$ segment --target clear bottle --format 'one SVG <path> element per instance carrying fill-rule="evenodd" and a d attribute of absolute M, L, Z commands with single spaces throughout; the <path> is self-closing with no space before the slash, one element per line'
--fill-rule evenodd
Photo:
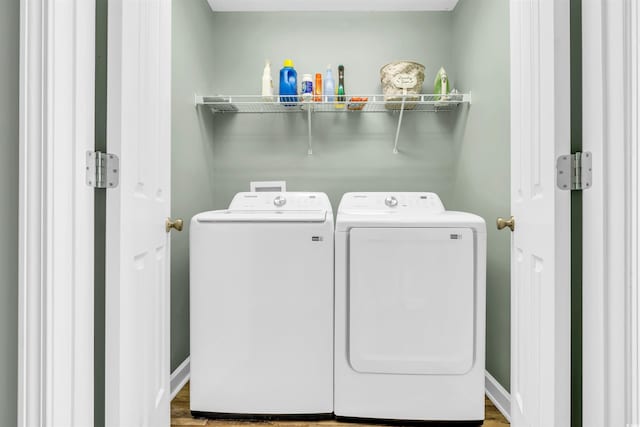
<path fill-rule="evenodd" d="M 334 102 L 335 85 L 334 80 L 332 74 L 331 65 L 328 65 L 326 72 L 324 85 L 324 89 L 323 93 L 326 99 L 324 100 L 327 102 Z"/>

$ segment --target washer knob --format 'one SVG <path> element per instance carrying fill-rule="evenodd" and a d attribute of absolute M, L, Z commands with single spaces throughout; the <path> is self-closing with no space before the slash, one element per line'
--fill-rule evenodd
<path fill-rule="evenodd" d="M 389 207 L 396 207 L 398 204 L 398 200 L 393 196 L 388 196 L 385 200 L 385 204 Z"/>
<path fill-rule="evenodd" d="M 286 198 L 282 196 L 277 196 L 274 200 L 273 202 L 276 207 L 281 207 L 285 205 L 286 203 Z"/>

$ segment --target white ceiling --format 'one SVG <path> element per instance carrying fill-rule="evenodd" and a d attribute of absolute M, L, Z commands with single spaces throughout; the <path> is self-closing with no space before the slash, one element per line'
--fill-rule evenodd
<path fill-rule="evenodd" d="M 454 9 L 459 0 L 207 0 L 213 11 L 226 12 L 237 11 L 241 12 L 254 11 L 450 11 Z"/>

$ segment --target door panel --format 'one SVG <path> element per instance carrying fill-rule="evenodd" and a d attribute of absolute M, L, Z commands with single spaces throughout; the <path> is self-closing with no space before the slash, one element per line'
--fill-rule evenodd
<path fill-rule="evenodd" d="M 191 348 L 191 409 L 195 411 L 254 414 L 288 414 L 330 413 L 333 408 L 333 223 L 323 223 L 218 223 L 193 221 L 190 238 L 191 252 L 190 266 Z"/>
<path fill-rule="evenodd" d="M 570 192 L 557 189 L 555 182 L 555 158 L 570 151 L 569 0 L 511 0 L 511 180 L 512 214 L 515 218 L 515 230 L 512 237 L 512 284 L 511 288 L 512 336 L 511 369 L 512 425 L 562 427 L 570 424 Z"/>
<path fill-rule="evenodd" d="M 169 236 L 165 230 L 165 219 L 170 216 L 170 74 L 171 70 L 170 53 L 171 4 L 169 0 L 152 0 L 138 1 L 110 0 L 108 8 L 108 49 L 107 130 L 108 150 L 120 157 L 120 185 L 107 193 L 106 276 L 106 426 L 160 426 L 169 424 Z"/>
<path fill-rule="evenodd" d="M 352 367 L 359 372 L 414 374 L 465 374 L 473 366 L 474 332 L 474 238 L 472 230 L 465 228 L 353 228 L 349 235 L 349 359 Z"/>

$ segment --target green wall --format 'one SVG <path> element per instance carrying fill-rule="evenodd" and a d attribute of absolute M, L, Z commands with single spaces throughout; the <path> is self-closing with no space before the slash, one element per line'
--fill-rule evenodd
<path fill-rule="evenodd" d="M 94 312 L 94 427 L 100 427 L 104 425 L 105 407 L 105 265 L 106 209 L 106 190 L 96 190 L 94 196 Z M 107 14 L 108 0 L 96 0 L 95 77 L 95 151 L 107 152 L 106 130 L 107 110 Z"/>
<path fill-rule="evenodd" d="M 487 282 L 486 368 L 508 391 L 510 384 L 510 236 L 508 230 L 498 231 L 494 224 L 498 216 L 506 217 L 510 215 L 510 102 L 509 23 L 509 0 L 460 0 L 453 14 L 452 32 L 455 55 L 454 84 L 472 91 L 472 104 L 467 114 L 459 114 L 456 133 L 455 178 L 451 203 L 446 207 L 456 210 L 475 212 L 485 218 L 488 233 Z"/>
<path fill-rule="evenodd" d="M 198 111 L 194 105 L 194 93 L 212 93 L 214 78 L 213 72 L 215 57 L 211 44 L 217 36 L 211 10 L 205 0 L 174 0 L 173 5 L 172 70 L 172 216 L 185 219 L 185 229 L 182 233 L 171 232 L 171 371 L 175 370 L 189 354 L 189 299 L 188 242 L 189 220 L 196 212 L 212 209 L 214 192 L 211 168 L 213 161 L 212 129 L 206 111 Z"/>
<path fill-rule="evenodd" d="M 20 2 L 13 0 L 0 0 L 0 60 L 2 64 L 0 69 L 0 147 L 2 154 L 0 158 L 0 222 L 3 226 L 2 237 L 0 241 L 0 426 L 11 426 L 17 424 L 17 392 L 18 312 L 18 190 L 19 138 L 18 134 L 19 66 L 19 18 Z"/>
<path fill-rule="evenodd" d="M 348 191 L 407 191 L 430 190 L 440 193 L 446 203 L 450 194 L 453 160 L 453 128 L 455 113 L 425 114 L 405 113 L 399 144 L 400 154 L 394 155 L 392 149 L 398 116 L 394 114 L 317 114 L 312 117 L 314 156 L 307 156 L 307 120 L 303 115 L 270 115 L 214 116 L 205 110 L 204 120 L 212 125 L 213 135 L 209 141 L 214 153 L 210 171 L 215 189 L 212 208 L 226 208 L 235 193 L 248 190 L 250 180 L 286 180 L 288 190 L 325 191 L 336 210 L 342 195 Z M 425 88 L 429 92 L 436 71 L 441 65 L 451 67 L 451 39 L 441 36 L 450 33 L 451 13 L 221 13 L 213 14 L 217 37 L 209 41 L 217 59 L 212 70 L 215 80 L 215 93 L 260 93 L 262 71 L 266 57 L 273 62 L 272 73 L 275 79 L 284 59 L 291 58 L 299 74 L 323 72 L 330 62 L 336 76 L 338 63 L 345 65 L 345 85 L 348 94 L 381 93 L 379 71 L 384 64 L 400 58 L 413 59 L 427 66 Z"/>
<path fill-rule="evenodd" d="M 176 0 L 173 4 L 173 107 L 172 214 L 188 221 L 196 212 L 227 207 L 234 193 L 248 190 L 250 180 L 287 180 L 288 190 L 326 191 L 336 209 L 343 192 L 361 190 L 417 191 L 427 189 L 439 192 L 447 203 L 452 181 L 454 114 L 406 114 L 400 141 L 400 155 L 391 154 L 397 114 L 350 115 L 313 115 L 314 156 L 307 156 L 306 120 L 303 116 L 270 115 L 214 116 L 205 108 L 193 108 L 193 94 L 252 94 L 259 93 L 264 59 L 271 59 L 274 80 L 284 58 L 292 58 L 299 73 L 323 71 L 327 64 L 345 64 L 348 93 L 379 93 L 379 67 L 398 58 L 415 59 L 427 65 L 427 91 L 438 67 L 451 65 L 451 41 L 438 35 L 449 33 L 451 13 L 343 13 L 235 13 L 213 14 L 205 1 Z M 188 293 L 188 227 L 181 233 L 172 233 L 172 370 L 189 354 Z M 401 44 L 392 34 L 403 34 Z"/>
<path fill-rule="evenodd" d="M 250 180 L 286 180 L 289 190 L 325 191 L 336 209 L 344 191 L 436 191 L 449 209 L 467 210 L 481 214 L 489 225 L 487 368 L 507 389 L 509 385 L 509 234 L 494 232 L 495 217 L 509 214 L 509 29 L 508 0 L 462 0 L 455 12 L 389 13 L 211 13 L 205 1 L 175 0 L 173 18 L 173 152 L 172 179 L 173 215 L 187 219 L 202 210 L 226 208 L 235 193 L 248 190 Z M 379 68 L 396 59 L 413 59 L 427 65 L 424 92 L 431 92 L 436 71 L 444 65 L 457 89 L 473 92 L 473 105 L 453 113 L 406 113 L 402 128 L 398 156 L 391 153 L 397 114 L 338 115 L 320 114 L 313 115 L 314 156 L 307 156 L 306 117 L 295 115 L 213 115 L 206 109 L 193 107 L 193 94 L 260 94 L 263 60 L 271 59 L 275 87 L 283 58 L 292 58 L 299 74 L 323 72 L 329 62 L 335 70 L 340 62 L 345 65 L 346 93 L 380 93 Z M 188 230 L 172 235 L 172 369 L 188 355 Z M 497 73 L 499 84 L 492 83 Z"/>
<path fill-rule="evenodd" d="M 571 408 L 571 427 L 582 427 L 582 287 L 582 194 L 579 190 L 571 193 Z M 571 111 L 571 152 L 582 151 L 582 39 L 581 0 L 570 0 L 571 8 Z"/>

